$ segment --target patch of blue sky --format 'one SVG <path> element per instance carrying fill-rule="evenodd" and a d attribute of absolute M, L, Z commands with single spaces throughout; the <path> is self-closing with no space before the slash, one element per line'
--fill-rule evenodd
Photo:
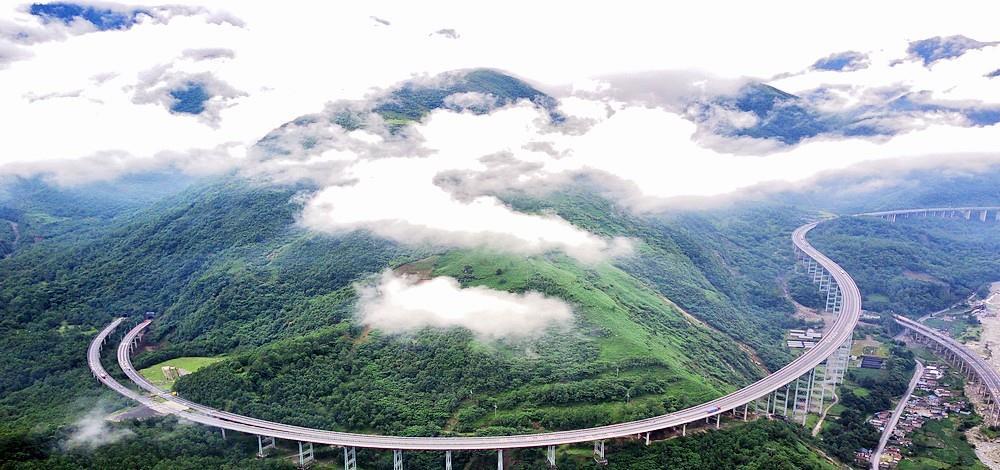
<path fill-rule="evenodd" d="M 852 51 L 845 51 L 847 52 L 836 53 L 821 59 L 813 64 L 813 68 L 818 70 L 837 71 L 848 71 L 861 69 L 867 66 L 867 55 L 860 52 Z"/>
<path fill-rule="evenodd" d="M 169 110 L 175 113 L 198 114 L 203 112 L 205 108 L 204 103 L 212 97 L 201 83 L 193 82 L 188 82 L 184 87 L 171 90 L 170 94 L 174 101 Z"/>
<path fill-rule="evenodd" d="M 34 3 L 29 8 L 29 13 L 39 17 L 46 21 L 58 21 L 68 25 L 76 20 L 81 19 L 90 23 L 101 31 L 127 29 L 134 25 L 138 16 L 147 12 L 141 9 L 134 9 L 122 11 L 88 5 L 64 2 L 56 2 L 52 3 Z"/>

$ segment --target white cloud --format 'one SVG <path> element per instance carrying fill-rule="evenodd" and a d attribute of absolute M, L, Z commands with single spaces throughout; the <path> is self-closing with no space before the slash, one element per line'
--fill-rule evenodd
<path fill-rule="evenodd" d="M 70 449 L 79 448 L 91 449 L 116 442 L 134 434 L 131 430 L 127 429 L 109 427 L 105 419 L 108 412 L 103 406 L 99 405 L 88 412 L 73 424 L 73 429 L 64 446 Z"/>
<path fill-rule="evenodd" d="M 40 174 L 69 185 L 167 165 L 197 172 L 241 169 L 247 174 L 283 181 L 309 179 L 325 187 L 308 202 L 301 218 L 306 225 L 329 232 L 362 228 L 405 242 L 496 248 L 531 254 L 558 249 L 586 261 L 617 254 L 626 243 L 590 234 L 551 214 L 524 214 L 509 209 L 490 194 L 510 188 L 548 190 L 580 173 L 595 174 L 618 187 L 614 195 L 635 209 L 656 208 L 675 197 L 715 196 L 763 184 L 794 183 L 862 162 L 950 154 L 991 158 L 999 151 L 996 126 L 966 129 L 955 115 L 936 116 L 934 121 L 890 124 L 914 131 L 888 140 L 812 138 L 793 148 L 755 139 L 732 139 L 705 134 L 681 115 L 688 99 L 734 90 L 750 77 L 784 76 L 773 83 L 794 93 L 832 84 L 831 98 L 821 103 L 830 110 L 878 101 L 871 90 L 929 90 L 928 100 L 1000 102 L 1000 80 L 982 77 L 999 66 L 998 47 L 986 48 L 926 66 L 913 60 L 897 64 L 910 40 L 955 33 L 990 42 L 999 4 L 962 3 L 891 22 L 898 6 L 849 2 L 826 12 L 819 22 L 790 0 L 765 8 L 750 4 L 625 5 L 614 9 L 573 3 L 573 22 L 565 21 L 568 5 L 532 2 L 529 16 L 515 6 L 487 13 L 460 3 L 428 15 L 425 6 L 405 2 L 344 5 L 318 2 L 283 8 L 208 0 L 179 7 L 161 21 L 142 21 L 129 30 L 74 35 L 72 31 L 30 31 L 38 41 L 0 42 L 0 57 L 19 57 L 0 72 L 1 142 L 0 173 Z M 400 138 L 374 122 L 364 131 L 348 132 L 319 126 L 289 131 L 323 133 L 337 144 L 264 160 L 244 155 L 253 143 L 276 127 L 340 99 L 357 99 L 409 77 L 480 66 L 496 67 L 543 83 L 545 89 L 564 94 L 561 108 L 569 118 L 559 129 L 548 124 L 546 115 L 524 104 L 481 116 L 440 110 Z M 168 89 L 191 77 L 210 77 L 227 86 L 226 99 L 210 106 L 209 127 L 189 116 L 171 114 L 163 105 Z M 834 52 L 849 50 L 868 53 L 870 67 L 841 73 L 812 71 L 787 76 Z M 0 11 L 0 28 L 14 34 L 38 21 L 10 8 Z M 741 126 L 752 124 L 752 116 L 719 110 L 714 117 Z M 452 41 L 427 33 L 444 27 L 463 33 Z M 482 96 L 454 96 L 450 102 L 460 108 Z M 509 155 L 509 161 L 483 160 L 488 155 Z M 143 73 L 168 69 L 150 81 Z M 151 7 L 157 2 L 141 0 L 136 5 Z"/>
<path fill-rule="evenodd" d="M 544 333 L 548 328 L 568 325 L 572 320 L 572 309 L 564 301 L 533 292 L 514 294 L 481 287 L 462 288 L 456 279 L 449 277 L 438 277 L 422 282 L 413 277 L 397 275 L 387 270 L 382 275 L 377 286 L 357 286 L 360 296 L 358 316 L 362 323 L 389 333 L 409 333 L 425 328 L 441 328 L 464 327 L 483 339 L 532 337 Z"/>
<path fill-rule="evenodd" d="M 797 93 L 822 87 L 840 87 L 847 99 L 844 105 L 866 104 L 866 94 L 871 90 L 893 88 L 903 91 L 926 92 L 931 94 L 933 99 L 939 101 L 970 102 L 1000 104 L 1000 84 L 984 75 L 996 69 L 1000 59 L 1000 45 L 987 46 L 982 49 L 968 51 L 959 57 L 937 61 L 926 67 L 920 59 L 898 60 L 906 56 L 907 41 L 899 37 L 890 48 L 870 51 L 870 65 L 863 69 L 841 72 L 812 70 L 773 81 L 772 85 L 791 93 Z"/>
<path fill-rule="evenodd" d="M 620 239 L 608 240 L 581 230 L 555 215 L 530 215 L 514 211 L 492 196 L 479 196 L 467 201 L 461 201 L 434 183 L 434 176 L 445 167 L 437 156 L 425 158 L 390 158 L 354 163 L 344 175 L 355 182 L 325 188 L 309 200 L 301 214 L 304 226 L 321 231 L 334 232 L 366 229 L 380 236 L 405 243 L 474 248 L 488 248 L 523 254 L 537 254 L 558 249 L 582 261 L 593 262 L 630 252 L 630 242 Z"/>

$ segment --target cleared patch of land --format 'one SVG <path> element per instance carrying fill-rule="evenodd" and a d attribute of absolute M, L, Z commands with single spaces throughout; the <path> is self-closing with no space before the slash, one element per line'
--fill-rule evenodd
<path fill-rule="evenodd" d="M 172 387 L 177 378 L 168 378 L 164 373 L 164 367 L 174 367 L 183 374 L 192 373 L 204 367 L 215 363 L 225 359 L 224 355 L 214 357 L 181 357 L 168 360 L 154 365 L 139 371 L 142 376 L 157 386 L 168 390 Z"/>
<path fill-rule="evenodd" d="M 940 285 L 948 285 L 943 281 L 927 273 L 906 270 L 902 272 L 905 278 L 920 281 L 927 282 Z"/>
<path fill-rule="evenodd" d="M 857 356 L 866 355 L 868 356 L 889 357 L 889 350 L 888 346 L 872 337 L 871 335 L 867 335 L 864 339 L 855 339 L 852 344 L 851 356 Z"/>

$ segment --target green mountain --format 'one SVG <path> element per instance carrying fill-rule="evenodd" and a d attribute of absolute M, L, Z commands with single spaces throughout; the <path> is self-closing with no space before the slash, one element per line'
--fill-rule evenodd
<path fill-rule="evenodd" d="M 790 259 L 784 232 L 767 243 L 775 252 L 743 259 L 760 247 L 743 237 L 752 214 L 647 219 L 629 216 L 592 192 L 562 193 L 540 201 L 514 196 L 511 201 L 525 211 L 554 210 L 576 224 L 606 235 L 627 235 L 639 240 L 639 254 L 607 264 L 585 265 L 556 253 L 524 258 L 474 250 L 432 252 L 402 246 L 359 232 L 338 236 L 312 234 L 295 224 L 298 187 L 261 186 L 236 179 L 201 182 L 145 205 L 115 206 L 89 216 L 57 218 L 22 196 L 24 221 L 44 234 L 0 262 L 0 349 L 8 360 L 0 367 L 0 408 L 6 445 L 12 448 L 58 440 L 69 431 L 63 427 L 92 406 L 98 396 L 125 405 L 91 379 L 82 352 L 97 329 L 116 315 L 160 312 L 148 339 L 156 348 L 138 355 L 135 365 L 142 368 L 172 357 L 227 354 L 228 359 L 182 378 L 175 387 L 184 396 L 255 416 L 324 427 L 403 434 L 533 432 L 542 429 L 563 429 L 646 417 L 696 404 L 746 384 L 764 374 L 748 352 L 780 364 L 779 327 L 771 319 L 787 319 L 788 305 L 766 281 Z M 434 275 L 454 276 L 465 286 L 479 285 L 515 292 L 534 290 L 571 302 L 577 313 L 572 330 L 554 330 L 536 340 L 483 342 L 465 331 L 424 331 L 402 338 L 368 330 L 354 322 L 355 283 L 388 268 L 411 268 L 414 264 Z M 754 263 L 768 259 L 753 275 L 737 274 L 729 263 Z M 802 217 L 793 211 L 771 229 L 788 232 Z M 72 215 L 90 202 L 64 202 L 63 212 Z M 692 234 L 711 229 L 711 242 Z"/>
<path fill-rule="evenodd" d="M 129 404 L 91 379 L 83 351 L 97 330 L 116 316 L 158 312 L 145 349 L 134 358 L 138 369 L 183 356 L 226 356 L 223 360 L 177 380 L 174 388 L 183 396 L 235 412 L 302 425 L 406 435 L 493 434 L 575 428 L 648 417 L 700 403 L 743 386 L 791 359 L 782 341 L 785 329 L 801 325 L 783 288 L 793 264 L 789 233 L 826 206 L 813 194 L 799 193 L 707 211 L 635 215 L 603 196 L 601 185 L 586 179 L 550 195 L 497 194 L 510 207 L 528 213 L 552 213 L 593 234 L 634 239 L 635 254 L 590 266 L 554 252 L 522 258 L 495 252 L 405 246 L 359 231 L 337 235 L 314 234 L 297 224 L 302 197 L 315 186 L 267 184 L 231 176 L 199 180 L 160 173 L 71 188 L 56 188 L 39 179 L 0 181 L 0 369 L 0 467 L 106 467 L 153 468 L 281 465 L 249 459 L 254 443 L 238 437 L 232 451 L 222 451 L 209 430 L 180 427 L 169 418 L 112 426 L 132 436 L 94 451 L 67 448 L 79 418 L 95 407 L 118 409 Z M 816 234 L 817 245 L 857 276 L 868 303 L 886 309 L 927 310 L 975 289 L 997 270 L 995 235 L 953 230 L 949 222 L 927 228 L 845 219 L 825 224 Z M 516 293 L 534 291 L 569 302 L 575 311 L 572 327 L 548 330 L 538 338 L 486 341 L 463 329 L 427 330 L 400 336 L 369 329 L 356 321 L 357 283 L 368 283 L 386 269 L 455 278 L 465 287 L 480 286 Z M 266 156 L 316 150 L 336 137 L 336 132 L 302 140 L 295 131 L 305 126 L 353 129 L 384 122 L 390 138 L 406 139 L 406 124 L 450 103 L 446 98 L 456 93 L 487 95 L 497 106 L 526 98 L 559 121 L 549 97 L 522 81 L 487 69 L 409 82 L 368 102 L 337 103 L 322 113 L 297 119 L 263 138 L 257 150 Z M 811 450 L 811 441 L 780 424 L 756 424 L 655 446 L 649 456 L 623 446 L 621 468 L 650 468 L 702 456 L 697 462 L 752 465 L 776 455 L 790 467 L 825 467 Z M 871 201 L 927 203 L 931 195 L 908 199 L 896 188 Z M 756 438 L 774 443 L 742 452 L 716 452 Z M 976 198 L 987 199 L 994 187 L 973 178 Z M 792 280 L 788 289 L 798 297 L 809 290 Z M 175 449 L 195 441 L 206 445 Z M 148 454 L 129 457 L 145 446 Z"/>

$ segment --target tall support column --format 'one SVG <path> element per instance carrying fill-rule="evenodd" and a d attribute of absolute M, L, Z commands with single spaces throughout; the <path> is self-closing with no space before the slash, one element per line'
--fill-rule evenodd
<path fill-rule="evenodd" d="M 793 404 L 792 415 L 792 419 L 796 419 L 799 406 L 799 396 L 800 398 L 799 392 L 800 388 L 801 376 L 795 379 L 795 388 Z"/>
<path fill-rule="evenodd" d="M 224 428 L 220 428 L 221 432 L 221 433 L 223 440 L 226 440 L 226 429 Z"/>
<path fill-rule="evenodd" d="M 258 458 L 263 458 L 267 456 L 270 450 L 276 449 L 275 440 L 272 436 L 264 436 L 258 435 L 258 444 L 259 450 L 257 454 Z"/>
<path fill-rule="evenodd" d="M 498 470 L 503 470 L 504 466 L 503 461 L 504 457 L 503 456 L 503 449 L 499 449 L 498 452 Z"/>
<path fill-rule="evenodd" d="M 682 425 L 682 437 L 685 436 L 686 436 L 686 423 Z"/>
<path fill-rule="evenodd" d="M 783 411 L 782 415 L 786 417 L 788 416 L 788 398 L 790 386 L 790 384 L 786 384 L 784 390 L 784 398 Z"/>
<path fill-rule="evenodd" d="M 827 364 L 824 368 L 823 377 L 820 383 L 820 397 L 818 411 L 819 414 L 822 414 L 826 391 L 827 389 L 827 381 L 826 377 L 827 373 L 827 369 L 830 362 L 828 358 Z"/>
<path fill-rule="evenodd" d="M 743 421 L 747 421 L 748 419 L 748 404 L 746 404 L 744 405 L 743 416 Z"/>
<path fill-rule="evenodd" d="M 595 462 L 603 465 L 607 464 L 607 460 L 605 456 L 605 442 L 602 440 L 594 442 L 594 458 Z"/>
<path fill-rule="evenodd" d="M 345 470 L 357 470 L 356 447 L 344 447 L 344 466 Z M 450 470 L 450 466 L 447 468 Z"/>
<path fill-rule="evenodd" d="M 448 470 L 452 470 L 452 455 L 451 451 L 446 451 L 445 456 L 445 469 Z"/>
<path fill-rule="evenodd" d="M 315 460 L 313 450 L 313 445 L 310 441 L 305 447 L 301 441 L 298 442 L 299 450 L 299 467 L 304 468 L 312 464 Z"/>
<path fill-rule="evenodd" d="M 721 412 L 716 415 L 716 429 L 720 429 L 721 423 Z"/>
<path fill-rule="evenodd" d="M 808 381 L 808 390 L 805 396 L 805 402 L 803 418 L 802 424 L 805 425 L 809 411 L 810 398 L 812 394 L 814 378 L 815 378 L 815 367 L 811 372 Z"/>
<path fill-rule="evenodd" d="M 403 470 L 403 457 L 402 450 L 393 450 L 393 466 L 394 470 Z"/>
<path fill-rule="evenodd" d="M 549 445 L 547 451 L 547 462 L 550 469 L 556 469 L 556 449 L 554 445 Z M 647 444 L 648 446 L 649 435 L 647 432 Z"/>

